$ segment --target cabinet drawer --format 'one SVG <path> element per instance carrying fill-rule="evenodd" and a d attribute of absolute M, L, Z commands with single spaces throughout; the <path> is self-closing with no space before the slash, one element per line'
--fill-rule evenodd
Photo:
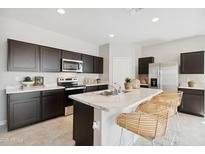
<path fill-rule="evenodd" d="M 104 90 L 108 89 L 108 85 L 100 85 L 99 87 L 98 85 L 98 90 Z"/>
<path fill-rule="evenodd" d="M 64 93 L 64 89 L 61 89 L 57 90 L 50 90 L 44 91 L 42 92 L 42 96 L 47 96 L 54 95 L 58 95 Z"/>
<path fill-rule="evenodd" d="M 204 95 L 204 90 L 200 90 L 190 89 L 186 89 L 180 88 L 177 90 L 182 91 L 187 94 L 191 94 L 200 95 Z"/>
<path fill-rule="evenodd" d="M 36 98 L 40 97 L 40 92 L 27 92 L 29 93 L 24 93 L 14 94 L 10 94 L 9 97 L 10 100 L 20 100 L 25 99 Z"/>
<path fill-rule="evenodd" d="M 86 92 L 98 91 L 98 86 L 89 86 L 87 87 L 86 88 Z"/>

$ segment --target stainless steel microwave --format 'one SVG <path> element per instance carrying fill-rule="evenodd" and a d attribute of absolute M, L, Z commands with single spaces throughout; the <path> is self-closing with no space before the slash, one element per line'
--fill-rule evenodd
<path fill-rule="evenodd" d="M 61 67 L 63 68 L 61 68 L 63 72 L 82 72 L 83 70 L 83 61 L 77 60 L 66 59 L 62 59 L 62 63 Z"/>

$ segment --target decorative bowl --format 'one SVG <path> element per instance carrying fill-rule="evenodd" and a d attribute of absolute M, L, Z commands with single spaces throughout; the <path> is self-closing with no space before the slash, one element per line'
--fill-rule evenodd
<path fill-rule="evenodd" d="M 22 85 L 28 87 L 33 85 L 34 83 L 34 81 L 30 81 L 28 82 L 22 81 Z"/>

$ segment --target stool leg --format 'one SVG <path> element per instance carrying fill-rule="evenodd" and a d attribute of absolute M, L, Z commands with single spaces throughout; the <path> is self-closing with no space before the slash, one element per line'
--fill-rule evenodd
<path fill-rule="evenodd" d="M 119 145 L 123 144 L 121 143 L 122 141 L 123 129 L 124 128 L 121 128 L 120 139 L 120 144 Z"/>
<path fill-rule="evenodd" d="M 153 138 L 152 142 L 152 146 L 155 146 L 155 140 Z"/>
<path fill-rule="evenodd" d="M 176 113 L 177 119 L 177 145 L 180 141 L 180 133 L 182 128 L 181 125 L 181 121 L 180 117 L 179 112 Z"/>
<path fill-rule="evenodd" d="M 176 112 L 177 118 L 177 124 L 179 131 L 180 129 L 180 121 L 181 123 L 180 117 L 178 111 Z"/>

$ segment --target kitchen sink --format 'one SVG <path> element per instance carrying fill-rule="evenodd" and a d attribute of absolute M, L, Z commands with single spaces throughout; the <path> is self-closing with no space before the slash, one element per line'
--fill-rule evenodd
<path fill-rule="evenodd" d="M 110 90 L 106 90 L 106 91 L 101 92 L 98 94 L 105 96 L 117 95 L 114 91 Z"/>
<path fill-rule="evenodd" d="M 118 93 L 115 93 L 115 91 L 110 90 L 106 90 L 98 93 L 101 95 L 106 96 L 114 96 L 115 95 L 122 94 L 130 92 L 131 91 L 124 90 L 120 93 L 116 94 Z"/>

